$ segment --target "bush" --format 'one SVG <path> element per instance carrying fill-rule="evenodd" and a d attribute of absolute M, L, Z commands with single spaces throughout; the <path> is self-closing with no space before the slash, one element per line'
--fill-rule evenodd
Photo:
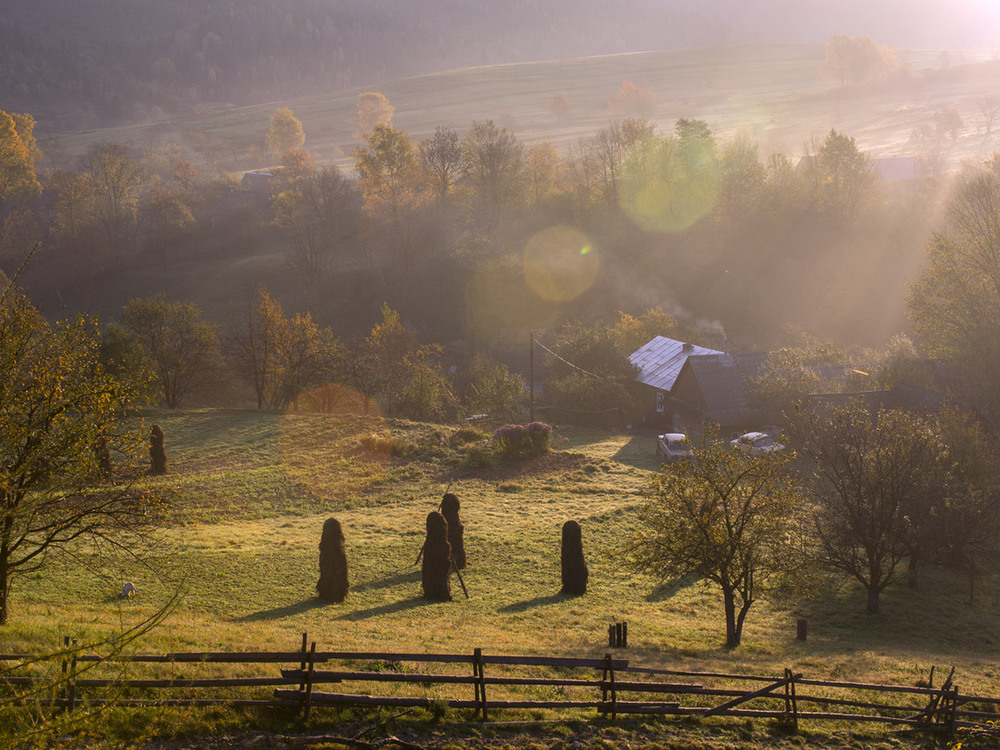
<path fill-rule="evenodd" d="M 497 463 L 497 459 L 493 454 L 478 447 L 473 447 L 465 456 L 461 463 L 461 467 L 469 469 L 491 469 L 496 467 Z"/>
<path fill-rule="evenodd" d="M 527 435 L 525 427 L 521 425 L 511 424 L 507 424 L 496 429 L 493 436 L 493 442 L 499 452 L 505 455 L 518 455 L 524 452 L 525 444 L 527 440 Z"/>
<path fill-rule="evenodd" d="M 527 434 L 528 441 L 528 449 L 530 453 L 535 455 L 548 452 L 550 448 L 552 428 L 549 424 L 543 422 L 535 421 L 528 424 L 525 429 Z"/>
<path fill-rule="evenodd" d="M 513 424 L 505 425 L 496 429 L 493 436 L 493 442 L 499 452 L 505 455 L 536 455 L 544 453 L 550 449 L 552 428 L 548 424 L 536 421 L 525 426 Z"/>

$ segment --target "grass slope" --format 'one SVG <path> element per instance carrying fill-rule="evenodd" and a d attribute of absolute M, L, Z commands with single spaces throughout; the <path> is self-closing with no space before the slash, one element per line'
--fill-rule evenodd
<path fill-rule="evenodd" d="M 3 630 L 5 651 L 54 646 L 65 632 L 84 638 L 150 613 L 180 584 L 186 592 L 181 606 L 143 647 L 147 649 L 294 649 L 305 630 L 324 648 L 468 652 L 477 645 L 491 652 L 603 654 L 608 622 L 625 619 L 630 624 L 630 658 L 642 664 L 774 673 L 790 665 L 812 676 L 915 681 L 932 666 L 957 666 L 962 688 L 992 690 L 1000 622 L 995 579 L 982 576 L 971 604 L 965 580 L 948 571 L 928 570 L 919 589 L 889 588 L 880 617 L 865 616 L 863 594 L 852 584 L 819 592 L 810 601 L 755 605 L 747 624 L 742 648 L 726 651 L 721 604 L 716 589 L 694 579 L 665 584 L 624 568 L 617 550 L 630 532 L 655 460 L 651 436 L 612 435 L 571 428 L 556 431 L 556 450 L 547 456 L 480 469 L 465 468 L 462 458 L 472 446 L 450 428 L 374 419 L 216 411 L 155 414 L 166 433 L 171 472 L 161 483 L 172 504 L 165 513 L 161 547 L 151 551 L 154 567 L 126 570 L 142 594 L 122 608 L 113 596 L 122 583 L 116 572 L 107 580 L 59 562 L 15 584 L 11 624 Z M 448 486 L 461 498 L 469 565 L 463 576 L 471 596 L 467 601 L 453 578 L 453 603 L 427 603 L 420 598 L 419 570 L 414 563 L 423 539 L 424 519 Z M 320 528 L 328 516 L 337 516 L 345 530 L 352 591 L 343 605 L 324 605 L 314 598 Z M 590 591 L 582 598 L 558 596 L 560 527 L 569 518 L 580 520 L 591 577 Z M 809 641 L 794 641 L 796 617 L 809 618 Z"/>
<path fill-rule="evenodd" d="M 901 77 L 893 83 L 837 88 L 821 74 L 822 45 L 747 45 L 636 53 L 463 69 L 399 80 L 378 87 L 395 107 L 393 124 L 416 138 L 428 137 L 440 124 L 464 132 L 474 120 L 492 119 L 529 144 L 548 139 L 564 151 L 622 114 L 610 111 L 608 104 L 624 81 L 648 83 L 660 102 L 654 119 L 666 131 L 680 117 L 705 119 L 719 137 L 728 137 L 741 127 L 750 130 L 764 156 L 778 151 L 797 158 L 806 142 L 823 138 L 832 127 L 857 137 L 859 146 L 877 156 L 912 153 L 911 134 L 919 125 L 934 129 L 934 113 L 944 107 L 957 107 L 967 123 L 957 141 L 942 143 L 946 157 L 954 161 L 978 157 L 997 148 L 999 133 L 983 137 L 976 98 L 993 92 L 997 63 L 978 50 L 951 54 L 952 68 L 941 70 L 939 52 L 900 51 L 899 58 L 917 73 L 913 78 Z M 130 142 L 143 147 L 185 142 L 188 133 L 198 133 L 216 141 L 262 142 L 276 107 L 289 105 L 303 124 L 307 139 L 305 146 L 319 160 L 347 163 L 355 142 L 357 97 L 360 89 L 144 124 L 73 133 L 53 134 L 41 147 L 76 157 L 97 142 Z M 568 120 L 557 122 L 547 110 L 546 101 L 558 91 L 566 94 L 573 110 Z M 256 161 L 243 156 L 223 164 L 233 172 L 267 165 L 267 156 L 262 151 Z"/>

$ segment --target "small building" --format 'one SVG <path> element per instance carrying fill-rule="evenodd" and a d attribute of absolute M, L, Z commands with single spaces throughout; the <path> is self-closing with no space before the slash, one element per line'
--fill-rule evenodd
<path fill-rule="evenodd" d="M 629 356 L 630 362 L 637 367 L 638 372 L 634 380 L 636 395 L 640 403 L 640 418 L 643 423 L 671 430 L 680 429 L 683 417 L 669 398 L 683 366 L 689 357 L 701 355 L 723 355 L 723 352 L 662 336 L 656 336 Z"/>

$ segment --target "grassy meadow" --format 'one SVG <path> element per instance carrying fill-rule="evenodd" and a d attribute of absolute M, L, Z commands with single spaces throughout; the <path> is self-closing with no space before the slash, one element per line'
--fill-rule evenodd
<path fill-rule="evenodd" d="M 479 646 L 489 653 L 603 655 L 608 623 L 626 619 L 630 628 L 629 658 L 642 666 L 774 673 L 791 666 L 809 676 L 915 683 L 931 669 L 955 666 L 961 688 L 1000 694 L 996 678 L 1000 615 L 996 576 L 981 573 L 971 603 L 967 578 L 952 571 L 927 569 L 918 590 L 898 586 L 885 591 L 881 616 L 866 616 L 863 593 L 853 584 L 832 585 L 806 600 L 756 604 L 750 612 L 741 648 L 725 650 L 721 600 L 716 589 L 700 581 L 661 582 L 627 569 L 618 550 L 635 526 L 635 512 L 656 465 L 653 436 L 603 433 L 576 428 L 556 429 L 552 453 L 531 459 L 498 461 L 494 467 L 472 468 L 486 439 L 450 428 L 372 418 L 266 414 L 240 411 L 194 411 L 150 414 L 166 431 L 170 473 L 156 482 L 169 502 L 161 520 L 162 530 L 144 565 L 127 562 L 122 573 L 109 564 L 103 577 L 57 558 L 43 571 L 14 581 L 11 623 L 2 630 L 4 652 L 56 647 L 64 633 L 85 640 L 152 614 L 180 586 L 184 595 L 177 609 L 139 646 L 142 651 L 203 650 L 291 650 L 306 630 L 321 650 L 469 651 Z M 453 576 L 451 603 L 422 601 L 417 555 L 423 542 L 424 518 L 448 487 L 460 497 L 469 565 L 463 573 L 469 599 Z M 345 531 L 351 588 L 344 604 L 328 605 L 314 598 L 321 524 L 329 516 L 338 517 Z M 580 521 L 591 580 L 587 595 L 577 598 L 558 595 L 560 528 L 567 518 Z M 115 597 L 126 577 L 136 583 L 140 595 L 123 605 Z M 809 618 L 809 641 L 795 641 L 796 618 Z"/>

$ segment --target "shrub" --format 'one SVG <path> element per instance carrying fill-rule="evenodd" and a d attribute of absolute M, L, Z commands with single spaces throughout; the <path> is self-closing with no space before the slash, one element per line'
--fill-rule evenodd
<path fill-rule="evenodd" d="M 496 429 L 493 436 L 493 440 L 494 444 L 501 453 L 505 455 L 518 455 L 524 451 L 527 435 L 525 427 L 521 425 L 511 424 L 507 424 Z"/>
<path fill-rule="evenodd" d="M 543 422 L 535 421 L 528 424 L 525 428 L 527 435 L 527 447 L 530 453 L 535 454 L 540 454 L 548 452 L 550 448 L 552 428 L 549 424 Z"/>
<path fill-rule="evenodd" d="M 462 460 L 461 467 L 471 469 L 491 469 L 496 467 L 497 461 L 494 455 L 478 447 L 472 447 Z"/>

